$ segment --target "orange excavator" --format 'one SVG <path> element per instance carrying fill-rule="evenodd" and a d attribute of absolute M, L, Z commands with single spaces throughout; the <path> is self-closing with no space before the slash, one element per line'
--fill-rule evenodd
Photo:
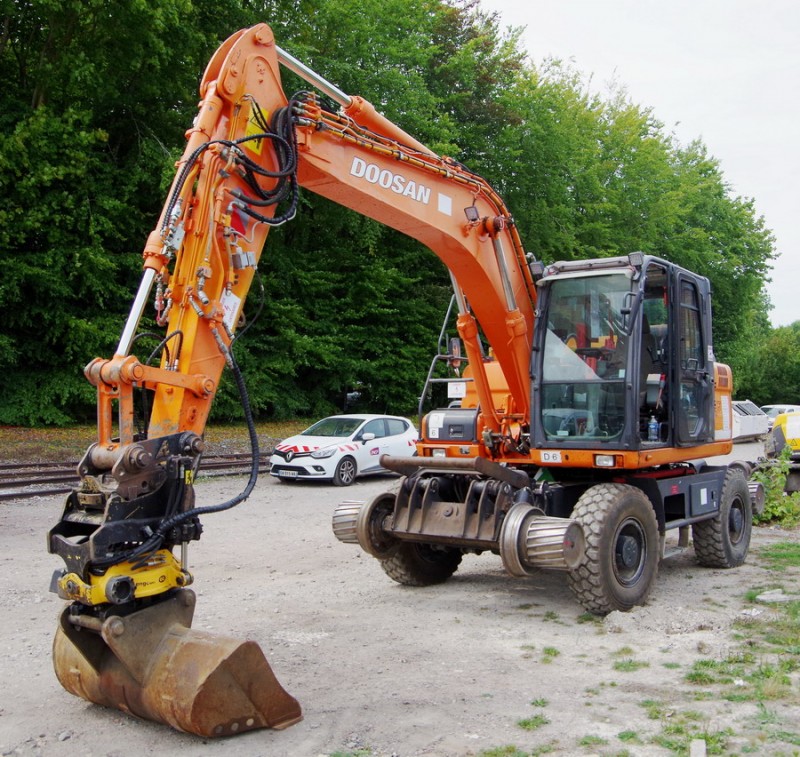
<path fill-rule="evenodd" d="M 360 98 L 346 95 L 276 46 L 272 31 L 264 24 L 233 34 L 215 53 L 202 78 L 199 109 L 160 218 L 145 247 L 143 276 L 115 355 L 89 363 L 84 373 L 97 390 L 98 437 L 79 464 L 80 485 L 68 495 L 61 518 L 48 534 L 48 548 L 66 564 L 53 578 L 53 589 L 67 602 L 54 641 L 54 669 L 64 688 L 78 696 L 208 738 L 291 724 L 302 718 L 299 704 L 282 688 L 257 645 L 195 631 L 187 546 L 202 535 L 201 517 L 233 507 L 250 495 L 257 479 L 257 440 L 243 379 L 232 351 L 245 303 L 269 229 L 293 219 L 302 187 L 405 233 L 432 249 L 450 271 L 458 312 L 457 327 L 466 368 L 461 403 L 426 414 L 416 457 L 383 459 L 384 466 L 403 474 L 398 492 L 336 507 L 333 530 L 342 541 L 361 545 L 396 581 L 419 586 L 452 576 L 465 553 L 498 552 L 510 574 L 525 575 L 540 568 L 566 570 L 579 601 L 593 613 L 626 610 L 646 601 L 671 528 L 685 547 L 690 527 L 701 564 L 732 568 L 746 559 L 751 527 L 751 493 L 740 469 L 704 465 L 699 458 L 731 451 L 731 374 L 713 359 L 708 281 L 657 257 L 635 253 L 623 257 L 542 265 L 524 251 L 513 217 L 486 181 L 452 159 L 435 155 Z M 216 506 L 196 506 L 193 490 L 208 414 L 226 364 L 240 389 L 254 454 L 251 475 L 242 493 Z M 164 330 L 158 367 L 134 356 L 141 318 L 152 299 L 156 321 Z M 287 97 L 281 87 L 281 63 L 315 88 Z M 133 399 L 147 399 L 149 423 L 138 430 Z"/>

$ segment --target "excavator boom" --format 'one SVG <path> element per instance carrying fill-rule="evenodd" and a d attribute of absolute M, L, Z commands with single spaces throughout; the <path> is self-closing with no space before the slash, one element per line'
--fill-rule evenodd
<path fill-rule="evenodd" d="M 257 444 L 242 378 L 231 349 L 269 228 L 294 218 L 301 186 L 405 233 L 429 246 L 450 269 L 459 305 L 459 331 L 473 364 L 477 395 L 483 399 L 487 450 L 495 450 L 529 411 L 528 371 L 535 291 L 516 228 L 502 200 L 484 180 L 452 160 L 436 155 L 381 115 L 363 98 L 347 96 L 276 46 L 271 29 L 263 24 L 235 33 L 213 54 L 200 85 L 201 102 L 159 221 L 145 243 L 142 279 L 113 358 L 93 360 L 84 371 L 97 390 L 97 439 L 79 464 L 80 486 L 68 496 L 60 521 L 49 531 L 48 546 L 67 566 L 54 577 L 54 590 L 68 602 L 54 642 L 54 665 L 61 685 L 78 696 L 204 736 L 226 735 L 254 728 L 287 726 L 302 717 L 298 703 L 282 689 L 255 643 L 213 638 L 190 629 L 194 605 L 186 548 L 202 534 L 200 516 L 232 507 L 246 498 L 256 482 L 256 463 L 243 493 L 224 504 L 196 507 L 193 484 L 204 446 L 202 436 L 223 369 L 229 365 L 241 392 L 256 460 Z M 495 349 L 508 389 L 503 409 L 497 410 L 483 365 L 478 324 Z M 142 317 L 151 301 L 165 335 L 152 354 L 161 358 L 159 366 L 135 356 Z M 325 97 L 303 91 L 289 100 L 281 87 L 280 63 L 309 80 Z M 144 429 L 136 421 L 137 397 L 147 400 Z"/>

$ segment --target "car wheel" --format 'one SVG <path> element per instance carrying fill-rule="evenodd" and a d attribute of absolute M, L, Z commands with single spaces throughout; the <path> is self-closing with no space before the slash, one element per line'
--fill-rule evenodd
<path fill-rule="evenodd" d="M 341 486 L 350 486 L 354 481 L 357 474 L 357 468 L 355 460 L 349 456 L 344 456 L 337 466 L 334 474 L 333 481 L 334 485 Z"/>

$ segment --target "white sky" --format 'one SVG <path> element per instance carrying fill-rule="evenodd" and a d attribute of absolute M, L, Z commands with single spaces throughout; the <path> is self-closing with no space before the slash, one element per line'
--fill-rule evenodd
<path fill-rule="evenodd" d="M 522 41 L 534 64 L 550 56 L 572 61 L 577 69 L 593 77 L 593 88 L 603 94 L 612 79 L 624 86 L 635 104 L 653 108 L 654 114 L 684 144 L 699 137 L 719 163 L 734 195 L 755 199 L 756 208 L 776 237 L 777 258 L 768 290 L 774 309 L 770 312 L 773 326 L 786 325 L 800 319 L 800 103 L 800 1 L 786 0 L 480 0 L 484 10 L 500 12 L 502 26 L 526 26 Z"/>

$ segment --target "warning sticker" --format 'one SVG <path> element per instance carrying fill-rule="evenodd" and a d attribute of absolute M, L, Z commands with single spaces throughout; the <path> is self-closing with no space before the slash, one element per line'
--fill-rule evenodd
<path fill-rule="evenodd" d="M 255 120 L 251 111 L 245 132 L 245 137 L 251 137 L 264 133 L 264 129 Z M 250 139 L 242 143 L 246 148 L 257 155 L 261 155 L 262 149 L 262 139 Z M 264 118 L 268 118 L 268 114 L 264 113 Z"/>
<path fill-rule="evenodd" d="M 232 292 L 226 292 L 223 296 L 221 302 L 224 313 L 223 321 L 230 331 L 233 331 L 235 325 L 238 317 L 239 310 L 242 300 Z"/>

